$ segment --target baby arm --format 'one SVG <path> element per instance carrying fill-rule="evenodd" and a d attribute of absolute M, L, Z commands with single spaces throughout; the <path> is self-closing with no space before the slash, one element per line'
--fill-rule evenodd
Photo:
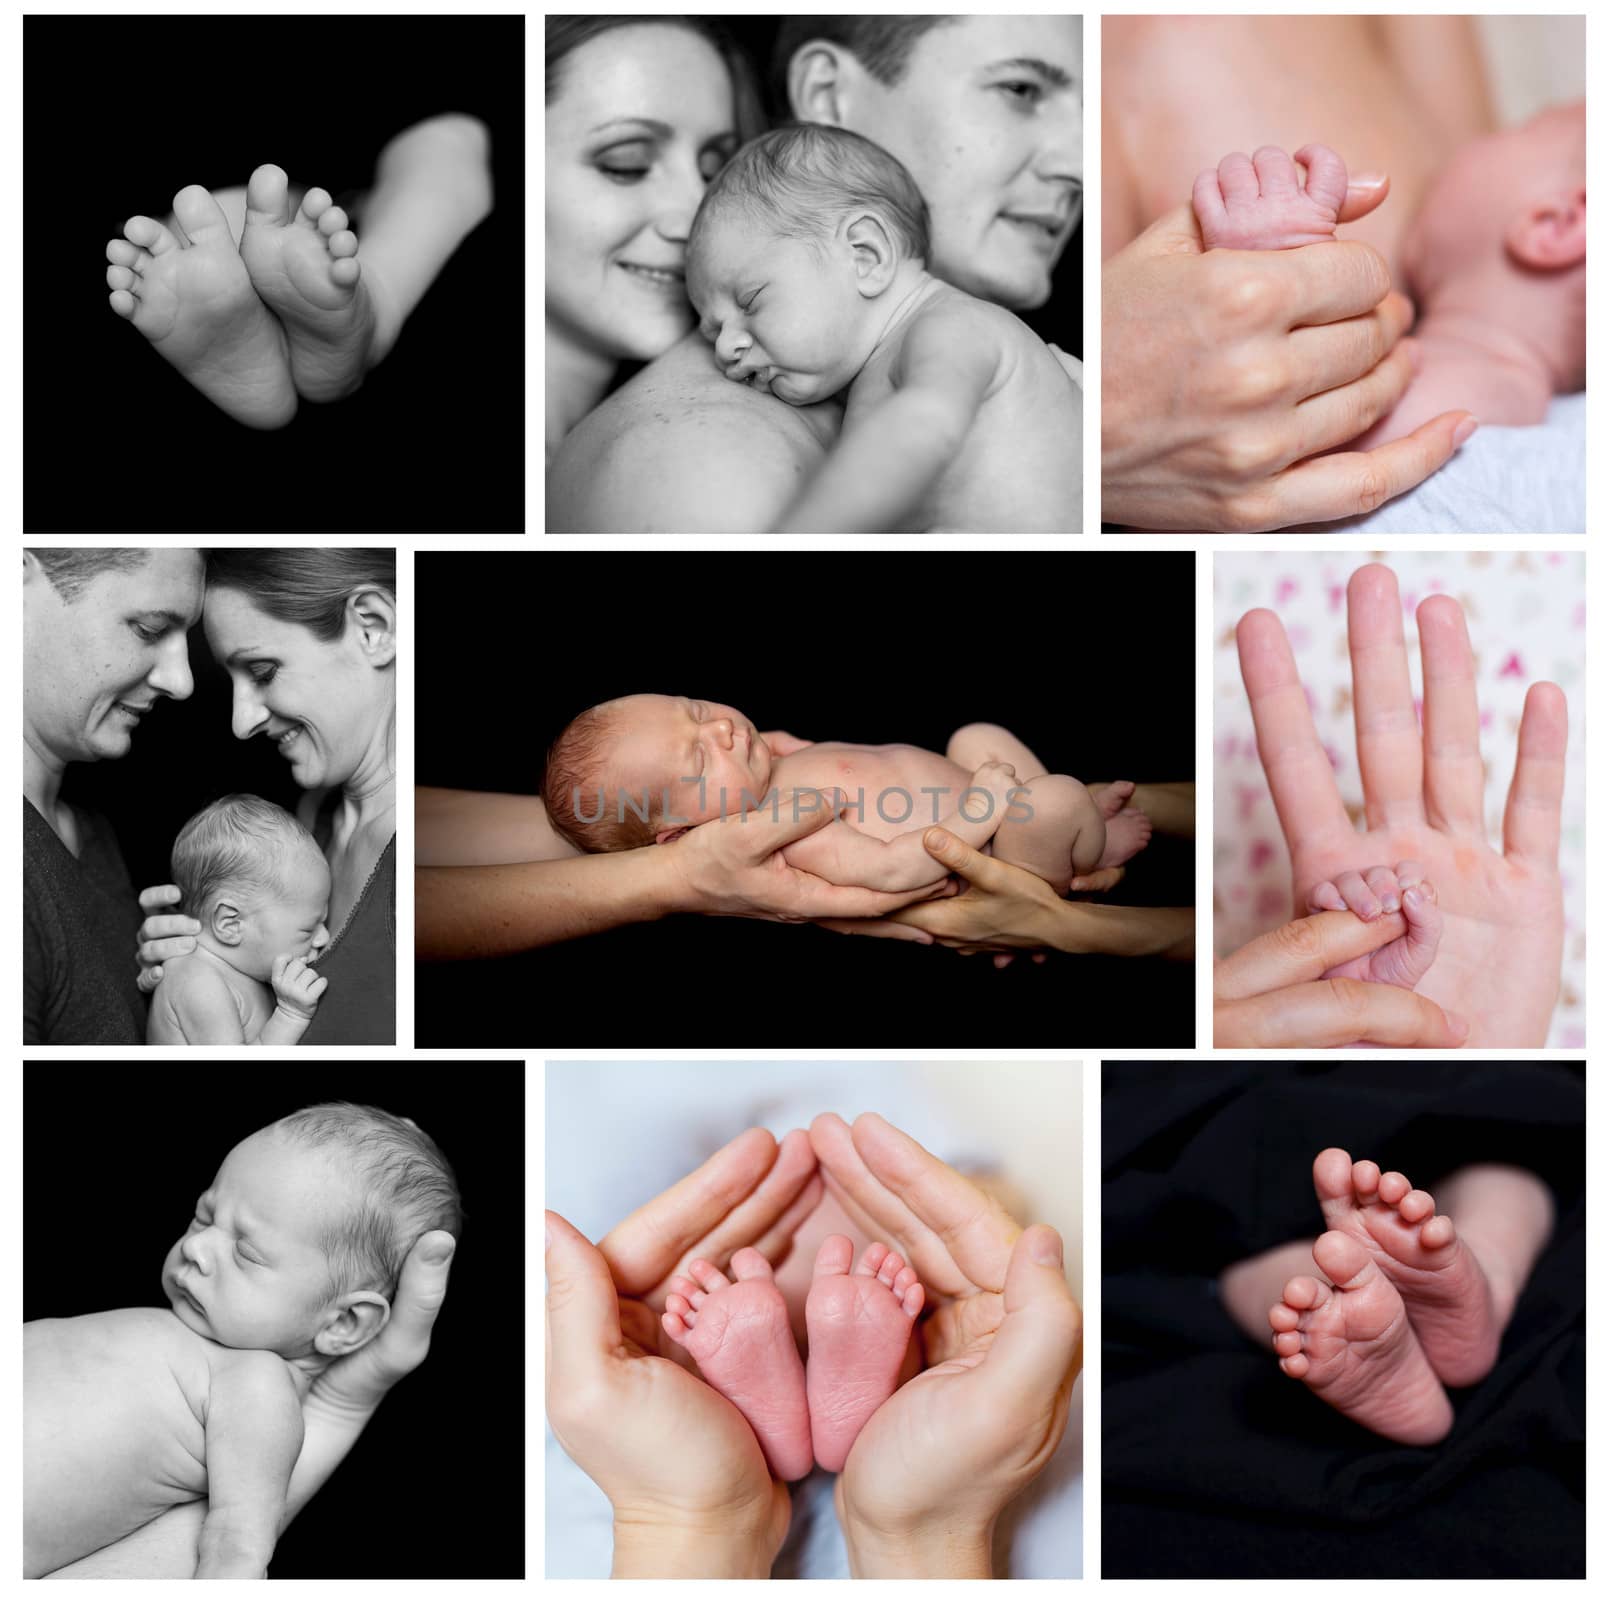
<path fill-rule="evenodd" d="M 1345 162 L 1328 147 L 1312 144 L 1297 150 L 1294 160 L 1278 147 L 1263 147 L 1250 159 L 1237 152 L 1224 157 L 1218 167 L 1201 173 L 1195 181 L 1192 200 L 1205 248 L 1247 250 L 1286 249 L 1334 240 L 1335 224 L 1346 199 L 1348 184 Z M 1295 162 L 1305 165 L 1306 174 L 1303 185 Z"/>
<path fill-rule="evenodd" d="M 774 530 L 780 533 L 860 534 L 896 531 L 914 513 L 960 449 L 998 368 L 999 350 L 980 321 L 954 309 L 932 311 L 911 324 L 890 374 L 893 392 L 859 419 L 848 408 L 840 440 Z"/>
<path fill-rule="evenodd" d="M 273 1012 L 261 1028 L 257 1038 L 246 1042 L 269 1045 L 296 1045 L 314 1017 L 321 997 L 327 986 L 327 979 L 321 976 L 302 959 L 285 954 L 275 958 L 271 978 L 276 1003 Z"/>
<path fill-rule="evenodd" d="M 271 1351 L 242 1351 L 213 1377 L 206 1418 L 206 1457 L 209 1504 L 200 1538 L 197 1578 L 265 1578 L 283 1518 L 288 1483 L 304 1438 L 301 1405 L 286 1363 Z"/>

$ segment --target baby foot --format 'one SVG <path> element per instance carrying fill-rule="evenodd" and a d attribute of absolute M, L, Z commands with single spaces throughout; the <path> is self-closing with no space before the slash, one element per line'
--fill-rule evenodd
<path fill-rule="evenodd" d="M 1368 923 L 1387 913 L 1404 912 L 1406 930 L 1381 948 L 1329 970 L 1325 977 L 1348 977 L 1412 989 L 1433 964 L 1444 922 L 1433 886 L 1424 878 L 1421 864 L 1403 860 L 1392 870 L 1383 866 L 1342 873 L 1336 879 L 1316 885 L 1307 897 L 1309 911 L 1349 910 Z"/>
<path fill-rule="evenodd" d="M 1405 1445 L 1430 1445 L 1441 1441 L 1452 1426 L 1452 1408 L 1410 1325 L 1400 1295 L 1365 1250 L 1345 1233 L 1327 1232 L 1312 1247 L 1316 1262 L 1334 1287 L 1304 1275 L 1290 1279 L 1268 1315 L 1281 1370 L 1361 1425 Z"/>
<path fill-rule="evenodd" d="M 1147 817 L 1139 808 L 1127 804 L 1136 786 L 1131 782 L 1124 780 L 1109 784 L 1093 797 L 1106 823 L 1106 843 L 1096 869 L 1120 866 L 1148 846 L 1154 829 Z"/>
<path fill-rule="evenodd" d="M 286 332 L 293 382 L 301 397 L 315 401 L 336 400 L 359 386 L 366 370 L 377 324 L 371 295 L 363 281 L 356 237 L 348 228 L 346 215 L 322 188 L 308 190 L 297 211 L 290 211 L 286 173 L 270 163 L 257 168 L 250 178 L 246 198 L 246 218 L 239 253 L 260 298 L 280 319 Z"/>
<path fill-rule="evenodd" d="M 783 1298 L 775 1283 L 772 1268 L 759 1251 L 748 1247 L 735 1253 L 729 1267 L 738 1281 L 732 1281 L 707 1260 L 691 1260 L 687 1276 L 671 1279 L 662 1320 L 663 1330 L 693 1356 L 705 1380 L 734 1404 L 749 1423 L 775 1476 L 790 1481 L 805 1477 L 812 1465 L 805 1376 Z"/>
<path fill-rule="evenodd" d="M 1251 159 L 1237 152 L 1224 157 L 1217 168 L 1202 172 L 1195 181 L 1192 198 L 1205 249 L 1225 248 L 1246 250 L 1283 249 L 1325 242 L 1335 238 L 1335 224 L 1346 199 L 1348 180 L 1343 159 L 1325 146 L 1310 144 L 1297 151 L 1293 162 L 1281 148 L 1270 146 L 1259 149 Z M 1298 161 L 1308 168 L 1303 187 L 1294 162 Z"/>
<path fill-rule="evenodd" d="M 111 310 L 129 321 L 198 389 L 235 419 L 253 427 L 277 428 L 291 420 L 297 407 L 283 331 L 258 297 L 217 202 L 203 186 L 191 185 L 174 196 L 173 215 L 185 237 L 182 241 L 161 223 L 141 214 L 128 220 L 122 237 L 106 245 Z"/>
<path fill-rule="evenodd" d="M 1313 1181 L 1327 1226 L 1360 1243 L 1401 1295 L 1422 1348 L 1439 1380 L 1453 1388 L 1477 1382 L 1491 1369 L 1498 1352 L 1499 1338 L 1511 1307 L 1496 1305 L 1485 1275 L 1473 1251 L 1458 1237 L 1450 1217 L 1435 1213 L 1434 1199 L 1397 1172 L 1382 1173 L 1373 1161 L 1353 1162 L 1344 1149 L 1324 1149 L 1313 1162 Z"/>
<path fill-rule="evenodd" d="M 841 1470 L 854 1440 L 869 1418 L 892 1394 L 916 1319 L 925 1299 L 916 1271 L 880 1242 L 869 1245 L 851 1274 L 853 1245 L 845 1235 L 830 1235 L 819 1248 L 806 1308 L 809 1355 L 805 1376 L 815 1462 L 829 1472 Z"/>

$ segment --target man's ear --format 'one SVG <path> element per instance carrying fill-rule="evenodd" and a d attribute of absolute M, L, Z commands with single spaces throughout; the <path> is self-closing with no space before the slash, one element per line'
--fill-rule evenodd
<path fill-rule="evenodd" d="M 786 74 L 788 96 L 795 120 L 844 127 L 852 112 L 864 70 L 851 51 L 836 43 L 820 39 L 806 42 L 791 55 Z"/>
<path fill-rule="evenodd" d="M 857 289 L 866 298 L 875 298 L 890 286 L 895 276 L 899 253 L 895 240 L 883 222 L 872 212 L 862 212 L 851 218 L 845 228 L 845 239 L 851 250 L 852 268 Z"/>
<path fill-rule="evenodd" d="M 242 941 L 243 935 L 241 911 L 237 906 L 225 900 L 219 900 L 213 906 L 209 914 L 210 930 L 220 943 L 230 947 L 238 946 Z"/>
<path fill-rule="evenodd" d="M 356 1291 L 341 1298 L 323 1314 L 325 1320 L 313 1339 L 317 1353 L 336 1358 L 349 1354 L 367 1344 L 382 1331 L 390 1316 L 390 1306 L 385 1297 L 374 1291 Z"/>
<path fill-rule="evenodd" d="M 1513 221 L 1506 237 L 1506 250 L 1519 265 L 1538 271 L 1554 271 L 1569 268 L 1586 259 L 1586 191 L 1582 186 L 1548 197 L 1532 204 Z"/>
<path fill-rule="evenodd" d="M 396 653 L 396 606 L 393 598 L 380 588 L 372 587 L 359 590 L 347 599 L 345 610 L 347 632 L 352 632 L 358 647 L 373 666 L 388 666 L 394 661 Z"/>

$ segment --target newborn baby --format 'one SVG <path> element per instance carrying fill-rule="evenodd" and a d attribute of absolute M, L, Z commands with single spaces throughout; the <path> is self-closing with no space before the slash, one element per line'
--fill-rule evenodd
<path fill-rule="evenodd" d="M 921 831 L 936 822 L 971 845 L 1032 872 L 1064 894 L 1074 876 L 1122 864 L 1148 844 L 1152 827 L 1143 813 L 1127 803 L 1132 783 L 1111 784 L 1095 797 L 1074 777 L 1045 773 L 1033 753 L 1004 729 L 977 723 L 957 731 L 943 756 L 913 746 L 816 743 L 781 733 L 761 735 L 740 711 L 709 700 L 642 693 L 603 703 L 580 714 L 551 745 L 541 787 L 551 824 L 570 842 L 590 852 L 669 842 L 697 823 L 759 809 L 765 797 L 794 789 L 799 812 L 819 809 L 818 794 L 843 797 L 833 822 L 782 850 L 787 862 L 837 885 L 855 885 L 890 892 L 940 886 L 947 873 L 922 847 Z"/>
<path fill-rule="evenodd" d="M 173 847 L 171 870 L 186 912 L 202 924 L 193 954 L 168 958 L 148 1016 L 147 1044 L 297 1044 L 313 1017 L 328 982 L 306 963 L 328 944 L 329 867 L 311 834 L 287 811 L 253 795 L 229 795 L 205 808 L 185 825 Z"/>
<path fill-rule="evenodd" d="M 1400 266 L 1419 307 L 1420 370 L 1393 411 L 1343 449 L 1366 449 L 1403 436 L 1445 410 L 1468 408 L 1480 422 L 1519 426 L 1542 422 L 1553 394 L 1579 391 L 1585 386 L 1585 105 L 1580 103 L 1543 112 L 1522 126 L 1466 143 L 1433 182 L 1403 240 Z M 1348 189 L 1344 162 L 1325 146 L 1307 145 L 1295 157 L 1307 167 L 1304 182 L 1285 151 L 1267 146 L 1250 159 L 1235 153 L 1196 179 L 1192 200 L 1206 249 L 1281 249 L 1329 241 Z"/>
<path fill-rule="evenodd" d="M 870 141 L 840 129 L 804 124 L 766 134 L 744 146 L 714 178 L 695 218 L 687 246 L 687 291 L 725 375 L 801 407 L 850 391 L 840 442 L 787 512 L 776 532 L 856 533 L 945 529 L 1018 533 L 1070 533 L 1080 487 L 1063 439 L 1077 418 L 1077 393 L 1046 345 L 1013 314 L 931 278 L 923 267 L 929 251 L 927 208 L 902 164 Z M 1042 253 L 1054 254 L 1067 224 L 1053 200 L 1032 218 L 1002 219 L 997 225 L 1021 230 Z"/>
<path fill-rule="evenodd" d="M 434 1228 L 459 1234 L 462 1212 L 453 1172 L 433 1141 L 409 1121 L 372 1107 L 335 1102 L 296 1111 L 232 1149 L 162 1267 L 162 1286 L 169 1308 L 138 1307 L 24 1324 L 24 1463 L 25 1577 L 41 1577 L 124 1537 L 181 1503 L 208 1499 L 196 1578 L 265 1578 L 284 1516 L 287 1490 L 303 1439 L 302 1404 L 317 1374 L 378 1336 L 388 1319 L 402 1264 L 416 1240 Z"/>

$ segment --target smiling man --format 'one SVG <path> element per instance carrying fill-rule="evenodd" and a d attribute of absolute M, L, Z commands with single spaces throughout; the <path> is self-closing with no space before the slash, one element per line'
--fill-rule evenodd
<path fill-rule="evenodd" d="M 60 798 L 63 775 L 72 762 L 118 759 L 128 753 L 136 728 L 162 698 L 187 699 L 193 690 L 185 635 L 200 617 L 204 584 L 204 560 L 197 549 L 27 549 L 24 559 L 24 1044 L 140 1044 L 145 1036 L 145 1008 L 137 987 L 134 944 L 142 913 L 112 828 L 103 818 L 74 808 Z"/>
<path fill-rule="evenodd" d="M 1082 205 L 1082 19 L 1058 16 L 794 17 L 784 21 L 774 62 L 796 118 L 840 127 L 878 142 L 911 172 L 927 204 L 931 225 L 930 272 L 959 288 L 1012 309 L 1037 308 L 1049 299 L 1052 271 L 1078 223 Z M 843 411 L 833 400 L 798 410 L 747 385 L 726 381 L 707 342 L 693 332 L 590 413 L 568 436 L 547 479 L 546 531 L 553 533 L 686 533 L 751 535 L 771 530 L 838 438 Z M 1062 422 L 1063 451 L 1081 453 L 1081 405 Z"/>

